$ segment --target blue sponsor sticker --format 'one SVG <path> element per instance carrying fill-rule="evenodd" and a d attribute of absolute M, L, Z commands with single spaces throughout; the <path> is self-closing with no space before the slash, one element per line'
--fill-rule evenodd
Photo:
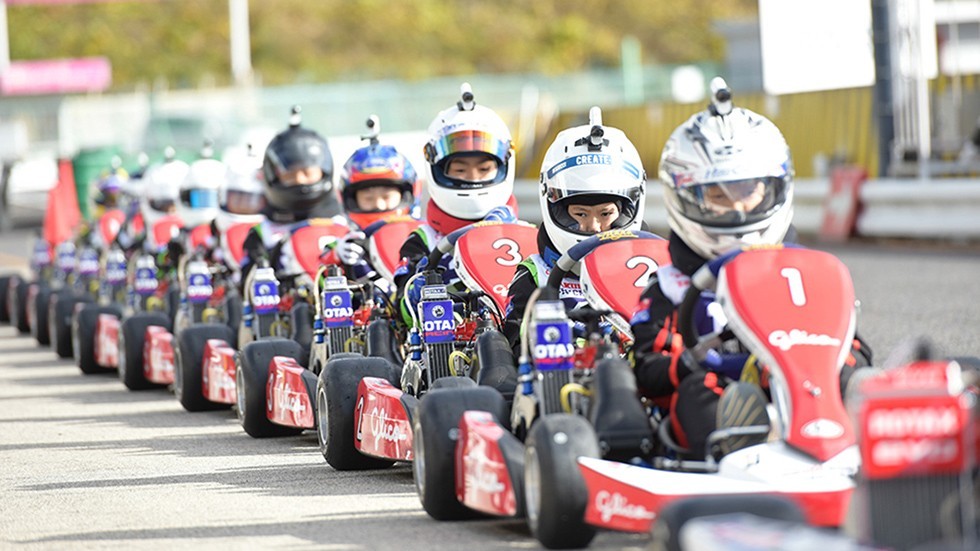
<path fill-rule="evenodd" d="M 134 289 L 140 296 L 146 296 L 154 294 L 159 284 L 155 269 L 143 267 L 136 270 L 134 281 Z"/>
<path fill-rule="evenodd" d="M 541 371 L 558 370 L 569 370 L 574 368 L 574 348 L 572 344 L 572 333 L 569 325 L 565 320 L 551 322 L 539 322 L 536 326 L 536 338 L 533 351 L 533 355 L 536 368 Z"/>
<path fill-rule="evenodd" d="M 124 282 L 127 274 L 126 271 L 126 266 L 125 262 L 111 261 L 106 264 L 106 282 L 113 285 Z"/>
<path fill-rule="evenodd" d="M 421 305 L 421 321 L 424 338 L 427 343 L 451 342 L 455 340 L 455 324 L 453 308 L 453 304 L 451 300 L 424 301 Z"/>
<path fill-rule="evenodd" d="M 280 303 L 279 288 L 278 282 L 274 281 L 260 281 L 254 283 L 252 301 L 253 311 L 258 314 L 267 314 L 277 312 Z"/>
<path fill-rule="evenodd" d="M 86 276 L 97 276 L 99 269 L 99 255 L 94 249 L 86 249 L 82 251 L 79 259 L 78 266 L 79 273 Z"/>
<path fill-rule="evenodd" d="M 349 327 L 353 326 L 353 320 L 352 297 L 350 291 L 346 290 L 341 290 L 337 291 L 325 291 L 323 294 L 323 310 L 322 314 L 326 327 L 330 328 L 343 327 Z"/>
<path fill-rule="evenodd" d="M 210 275 L 205 273 L 195 273 L 188 276 L 187 297 L 190 302 L 195 303 L 200 303 L 207 302 L 213 294 L 213 290 L 212 281 Z"/>

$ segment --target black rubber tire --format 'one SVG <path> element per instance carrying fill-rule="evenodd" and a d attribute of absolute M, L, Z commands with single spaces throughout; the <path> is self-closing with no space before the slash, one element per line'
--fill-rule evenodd
<path fill-rule="evenodd" d="M 584 515 L 588 499 L 588 491 L 577 464 L 577 458 L 581 456 L 599 457 L 599 448 L 596 436 L 591 426 L 585 418 L 570 414 L 552 414 L 540 418 L 531 428 L 527 436 L 525 454 L 525 502 L 528 524 L 534 537 L 544 546 L 553 549 L 586 547 L 595 535 L 597 530 L 584 522 Z M 536 478 L 538 485 L 532 483 Z"/>
<path fill-rule="evenodd" d="M 193 324 L 179 333 L 175 350 L 175 374 L 174 389 L 176 397 L 185 410 L 191 412 L 228 409 L 231 405 L 221 403 L 211 402 L 204 397 L 203 388 L 203 376 L 204 350 L 208 339 L 219 339 L 231 344 L 234 338 L 234 332 L 228 325 L 207 323 L 208 324 Z"/>
<path fill-rule="evenodd" d="M 300 345 L 291 340 L 280 338 L 269 338 L 248 343 L 236 357 L 236 386 L 238 415 L 239 421 L 246 433 L 255 438 L 259 438 L 294 435 L 301 433 L 301 429 L 273 424 L 266 416 L 267 403 L 266 388 L 270 362 L 274 356 L 285 356 L 296 358 L 302 353 Z"/>
<path fill-rule="evenodd" d="M 226 325 L 233 330 L 235 337 L 234 341 L 230 341 L 232 347 L 237 350 L 238 348 L 238 328 L 241 323 L 242 309 L 242 301 L 241 297 L 233 287 L 229 285 L 228 293 L 225 300 L 224 308 L 226 319 Z"/>
<path fill-rule="evenodd" d="M 398 344 L 395 338 L 390 322 L 385 319 L 380 318 L 374 320 L 369 323 L 366 329 L 366 355 L 370 357 L 384 358 L 394 366 L 403 366 L 403 361 L 398 354 Z"/>
<path fill-rule="evenodd" d="M 653 548 L 675 551 L 681 551 L 679 537 L 680 531 L 687 522 L 695 518 L 738 513 L 745 513 L 765 518 L 803 524 L 807 523 L 805 517 L 799 506 L 789 498 L 775 495 L 739 494 L 741 495 L 726 495 L 695 497 L 681 499 L 669 504 L 662 509 L 652 529 Z"/>
<path fill-rule="evenodd" d="M 169 327 L 174 327 L 174 321 L 175 323 L 177 313 L 180 307 L 180 291 L 177 285 L 173 284 L 167 291 L 165 297 L 165 304 L 167 309 L 166 313 L 170 323 Z"/>
<path fill-rule="evenodd" d="M 320 450 L 328 464 L 339 471 L 378 469 L 386 468 L 394 465 L 393 461 L 370 457 L 359 452 L 355 446 L 355 425 L 357 392 L 360 381 L 365 377 L 387 378 L 389 371 L 388 362 L 379 358 L 351 357 L 340 357 L 336 355 L 329 359 L 318 379 L 316 394 L 317 434 Z"/>
<path fill-rule="evenodd" d="M 475 381 L 467 377 L 455 377 L 449 376 L 447 377 L 442 377 L 433 382 L 430 390 L 441 389 L 454 389 L 473 388 L 478 386 Z"/>
<path fill-rule="evenodd" d="M 87 298 L 80 298 L 70 291 L 63 290 L 51 296 L 49 307 L 49 334 L 52 347 L 57 355 L 61 358 L 73 358 L 73 345 L 71 332 L 72 328 L 72 319 L 75 307 L 80 302 L 88 302 Z"/>
<path fill-rule="evenodd" d="M 302 366 L 308 367 L 310 360 L 310 354 L 313 338 L 313 309 L 311 305 L 305 302 L 298 302 L 291 308 L 291 336 L 290 338 L 301 346 L 303 352 L 297 360 Z"/>
<path fill-rule="evenodd" d="M 18 277 L 15 283 L 14 281 L 8 291 L 8 310 L 10 317 L 11 324 L 15 327 L 20 334 L 28 334 L 30 330 L 26 313 L 27 303 L 27 297 L 29 286 L 28 282 Z"/>
<path fill-rule="evenodd" d="M 456 488 L 455 461 L 459 422 L 464 412 L 470 410 L 488 411 L 497 416 L 498 420 L 507 415 L 506 405 L 501 395 L 491 388 L 474 386 L 460 388 L 434 388 L 420 400 L 413 430 L 413 470 L 416 489 L 423 507 L 432 518 L 443 521 L 460 520 L 478 517 L 483 515 L 464 506 L 456 499 Z"/>
<path fill-rule="evenodd" d="M 8 289 L 14 276 L 10 275 L 2 275 L 0 278 L 0 323 L 9 323 L 11 320 L 8 308 L 8 295 L 9 297 Z"/>
<path fill-rule="evenodd" d="M 52 290 L 47 284 L 38 284 L 38 290 L 35 295 L 33 303 L 28 305 L 29 308 L 33 308 L 34 316 L 34 324 L 30 327 L 31 333 L 40 346 L 50 346 L 50 338 L 48 322 L 49 303 Z"/>
<path fill-rule="evenodd" d="M 156 312 L 152 313 L 139 313 L 129 317 L 122 322 L 120 330 L 120 362 L 118 372 L 120 379 L 129 390 L 144 390 L 161 387 L 146 379 L 144 371 L 144 342 L 146 329 L 151 326 L 159 326 L 169 328 L 169 318 L 164 314 Z"/>
<path fill-rule="evenodd" d="M 121 309 L 116 306 L 101 307 L 94 304 L 86 304 L 73 318 L 72 325 L 73 337 L 73 349 L 77 363 L 82 373 L 88 375 L 107 371 L 103 366 L 98 365 L 95 353 L 96 324 L 100 314 L 111 314 L 121 320 Z"/>
<path fill-rule="evenodd" d="M 494 388 L 503 395 L 508 402 L 513 400 L 513 396 L 517 386 L 517 370 L 513 352 L 505 336 L 497 331 L 488 331 L 481 334 L 476 341 L 476 353 L 479 370 L 475 378 L 479 385 Z"/>

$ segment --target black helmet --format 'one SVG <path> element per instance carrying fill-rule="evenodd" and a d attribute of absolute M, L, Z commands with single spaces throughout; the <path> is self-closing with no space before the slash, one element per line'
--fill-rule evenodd
<path fill-rule="evenodd" d="M 275 136 L 268 145 L 264 156 L 262 170 L 267 190 L 268 203 L 276 209 L 295 212 L 310 212 L 332 192 L 333 160 L 326 140 L 315 131 L 300 127 L 299 108 L 294 106 L 289 128 Z M 287 183 L 282 181 L 281 176 L 289 171 L 315 167 L 319 168 L 321 172 L 319 180 L 301 185 Z"/>

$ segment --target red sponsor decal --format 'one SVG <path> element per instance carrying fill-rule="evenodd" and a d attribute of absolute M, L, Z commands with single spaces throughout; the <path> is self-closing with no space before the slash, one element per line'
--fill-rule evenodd
<path fill-rule="evenodd" d="M 144 373 L 148 381 L 159 384 L 170 384 L 174 382 L 174 355 L 172 343 L 173 335 L 163 327 L 157 326 L 148 326 L 144 338 Z"/>
<path fill-rule="evenodd" d="M 236 403 L 236 377 L 235 350 L 224 341 L 219 339 L 209 339 L 206 343 L 203 354 L 202 379 L 203 396 L 210 401 L 218 403 L 231 404 Z"/>
<path fill-rule="evenodd" d="M 621 531 L 643 533 L 649 532 L 652 523 L 660 509 L 670 501 L 681 496 L 659 496 L 636 488 L 605 476 L 579 463 L 579 468 L 584 478 L 589 495 L 584 520 L 594 526 Z"/>
<path fill-rule="evenodd" d="M 301 366 L 292 358 L 280 356 L 275 356 L 270 363 L 266 392 L 266 402 L 267 406 L 266 415 L 269 420 L 280 425 L 308 429 L 314 428 L 314 417 L 312 404 L 302 377 L 303 372 L 307 370 Z"/>
<path fill-rule="evenodd" d="M 459 426 L 460 433 L 456 448 L 455 465 L 456 479 L 455 483 L 457 500 L 472 509 L 497 516 L 514 516 L 517 511 L 517 502 L 504 455 L 499 445 L 501 438 L 513 437 L 502 428 L 491 413 L 480 411 L 468 411 L 463 414 Z"/>
<path fill-rule="evenodd" d="M 96 326 L 96 333 L 94 346 L 95 350 L 96 363 L 101 366 L 108 368 L 114 368 L 118 367 L 118 340 L 120 324 L 119 320 L 116 316 L 109 314 L 100 314 L 97 319 Z"/>
<path fill-rule="evenodd" d="M 366 377 L 359 383 L 354 415 L 355 425 L 354 443 L 356 448 L 366 455 L 396 460 L 409 461 L 413 460 L 412 449 L 412 428 L 401 401 L 402 391 L 394 387 L 386 379 Z"/>

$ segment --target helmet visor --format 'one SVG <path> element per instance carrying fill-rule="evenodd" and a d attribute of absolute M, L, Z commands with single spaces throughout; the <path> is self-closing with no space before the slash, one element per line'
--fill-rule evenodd
<path fill-rule="evenodd" d="M 264 193 L 260 191 L 227 190 L 225 195 L 224 210 L 232 214 L 247 215 L 260 213 L 266 204 Z"/>
<path fill-rule="evenodd" d="M 176 202 L 171 198 L 162 198 L 158 199 L 149 199 L 147 203 L 151 209 L 161 212 L 166 213 L 170 211 L 176 207 Z"/>
<path fill-rule="evenodd" d="M 437 164 L 453 155 L 464 153 L 483 153 L 494 157 L 499 165 L 505 164 L 509 156 L 512 141 L 499 139 L 493 133 L 477 130 L 463 130 L 449 133 L 430 143 L 429 160 L 432 164 Z"/>
<path fill-rule="evenodd" d="M 782 177 L 764 177 L 684 186 L 677 190 L 677 195 L 683 214 L 693 221 L 710 226 L 721 227 L 737 227 L 767 219 L 786 202 L 788 186 L 787 180 Z"/>
<path fill-rule="evenodd" d="M 218 191 L 214 189 L 208 189 L 198 188 L 196 189 L 186 189 L 181 191 L 181 200 L 183 204 L 193 209 L 217 208 L 218 204 Z"/>

